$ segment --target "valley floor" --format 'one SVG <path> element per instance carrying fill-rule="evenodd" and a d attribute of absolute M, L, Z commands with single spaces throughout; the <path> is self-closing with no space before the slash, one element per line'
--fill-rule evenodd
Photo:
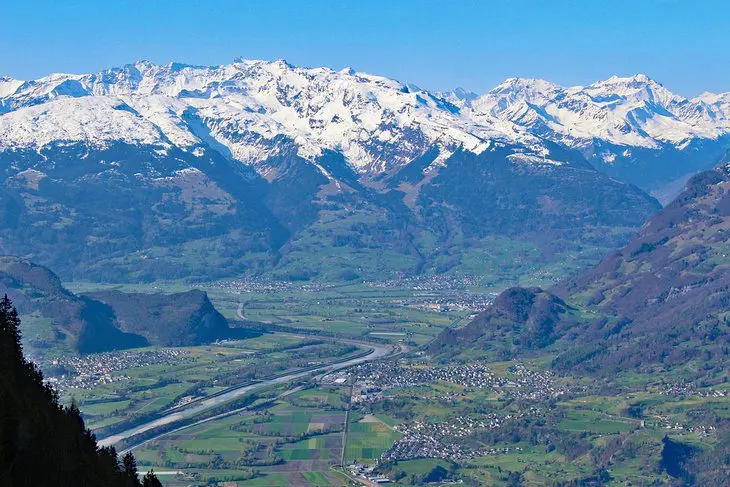
<path fill-rule="evenodd" d="M 594 481 L 614 485 L 668 482 L 670 478 L 661 466 L 664 436 L 700 448 L 709 448 L 719 440 L 714 424 L 730 419 L 730 384 L 693 382 L 690 370 L 658 371 L 654 374 L 629 373 L 602 379 L 562 376 L 549 371 L 553 356 L 547 352 L 524 361 L 437 363 L 418 350 L 447 327 L 459 326 L 493 298 L 492 290 L 456 283 L 450 288 L 442 283 L 320 285 L 241 282 L 212 283 L 205 287 L 218 309 L 242 326 L 242 317 L 278 331 L 253 338 L 179 349 L 150 348 L 107 354 L 102 362 L 117 366 L 94 369 L 94 356 L 58 364 L 73 372 L 60 384 L 65 398 L 75 397 L 87 422 L 102 439 L 164 415 L 171 408 L 194 404 L 201 399 L 250 382 L 291 373 L 295 369 L 309 371 L 243 394 L 148 436 L 116 443 L 120 450 L 131 446 L 143 469 L 154 468 L 165 486 L 202 485 L 215 481 L 237 486 L 346 485 L 354 480 L 368 486 L 378 476 L 400 484 L 458 481 L 473 485 L 538 485 L 572 481 L 582 484 Z M 364 363 L 325 374 L 318 368 L 340 356 L 362 353 L 353 340 L 404 350 L 398 357 Z"/>

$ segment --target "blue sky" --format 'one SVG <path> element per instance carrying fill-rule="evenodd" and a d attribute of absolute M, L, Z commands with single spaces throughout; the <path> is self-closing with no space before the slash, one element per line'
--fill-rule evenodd
<path fill-rule="evenodd" d="M 165 64 L 171 60 L 194 64 L 222 64 L 240 56 L 253 59 L 285 59 L 294 65 L 344 67 L 385 75 L 435 90 L 462 87 L 482 93 L 509 76 L 539 77 L 567 85 L 584 84 L 616 74 L 646 73 L 674 91 L 689 97 L 703 91 L 730 91 L 730 0 L 626 0 L 581 1 L 519 0 L 488 1 L 464 0 L 261 1 L 165 0 L 129 1 L 120 0 L 8 1 L 0 6 L 0 74 L 28 80 L 53 72 L 91 72 L 143 59 Z"/>

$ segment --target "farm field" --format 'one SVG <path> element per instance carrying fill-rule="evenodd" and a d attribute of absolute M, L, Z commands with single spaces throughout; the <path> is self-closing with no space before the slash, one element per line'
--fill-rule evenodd
<path fill-rule="evenodd" d="M 122 368 L 109 373 L 107 380 L 81 388 L 70 388 L 64 391 L 65 400 L 70 401 L 72 397 L 78 405 L 89 427 L 103 435 L 139 419 L 160 413 L 173 407 L 261 378 L 360 353 L 361 349 L 351 345 L 342 345 L 301 337 L 264 334 L 258 337 L 240 341 L 225 342 L 209 346 L 174 348 L 179 354 L 172 363 L 153 364 L 131 363 L 129 368 Z M 156 353 L 157 349 L 149 347 L 138 351 Z"/>
<path fill-rule="evenodd" d="M 329 467 L 339 462 L 342 448 L 342 430 L 344 426 L 347 387 L 315 386 L 286 395 L 264 410 L 248 411 L 166 435 L 133 450 L 142 468 L 152 467 L 156 470 L 179 471 L 206 482 L 213 477 L 219 480 L 235 481 L 239 486 L 288 485 L 312 486 L 342 485 L 343 478 Z M 167 479 L 166 485 L 185 485 L 185 479 Z"/>
<path fill-rule="evenodd" d="M 402 438 L 402 435 L 393 428 L 393 426 L 382 420 L 376 415 L 365 415 L 355 414 L 350 416 L 350 422 L 346 449 L 345 454 L 346 463 L 373 463 L 378 460 L 383 453 L 390 448 L 394 441 Z"/>
<path fill-rule="evenodd" d="M 490 300 L 489 288 L 435 291 L 428 286 L 376 286 L 360 283 L 331 285 L 291 284 L 285 286 L 227 282 L 204 285 L 216 306 L 238 327 L 253 322 L 280 332 L 251 338 L 182 349 L 184 359 L 174 364 L 160 363 L 116 371 L 124 380 L 72 392 L 91 427 L 100 432 L 121 428 L 125 421 L 168 409 L 184 398 L 218 393 L 230 386 L 290 368 L 333 359 L 343 353 L 357 353 L 341 339 L 371 340 L 401 345 L 403 354 L 392 361 L 398 370 L 372 368 L 373 380 L 364 377 L 353 389 L 353 397 L 361 398 L 350 411 L 347 438 L 343 448 L 344 413 L 351 400 L 348 375 L 339 383 L 305 380 L 277 386 L 277 401 L 162 436 L 133 450 L 143 468 L 183 474 L 160 476 L 166 486 L 203 485 L 214 480 L 242 486 L 343 485 L 348 482 L 337 469 L 343 454 L 346 468 L 374 468 L 400 486 L 443 480 L 462 480 L 468 485 L 508 485 L 517 478 L 525 485 L 544 485 L 560 481 L 591 482 L 609 478 L 615 483 L 646 483 L 656 478 L 664 436 L 703 448 L 714 446 L 716 438 L 705 425 L 730 416 L 726 382 L 705 388 L 685 385 L 691 375 L 681 369 L 654 374 L 624 374 L 597 380 L 560 375 L 550 371 L 555 355 L 548 351 L 517 360 L 481 363 L 477 349 L 465 362 L 443 364 L 430 359 L 420 349 L 446 328 L 465 324 L 480 302 Z"/>

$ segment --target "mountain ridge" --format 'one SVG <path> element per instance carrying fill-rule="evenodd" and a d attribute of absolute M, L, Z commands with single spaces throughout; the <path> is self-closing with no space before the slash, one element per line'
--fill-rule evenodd
<path fill-rule="evenodd" d="M 0 255 L 0 294 L 7 295 L 15 302 L 27 325 L 32 327 L 35 333 L 26 333 L 27 344 L 36 352 L 55 346 L 82 353 L 89 353 L 151 345 L 166 346 L 185 346 L 206 343 L 230 336 L 228 322 L 215 308 L 204 291 L 194 290 L 173 294 L 124 293 L 119 291 L 101 291 L 84 295 L 76 295 L 64 287 L 59 277 L 48 268 L 20 258 Z M 32 321 L 48 322 L 34 327 Z"/>
<path fill-rule="evenodd" d="M 730 133 L 730 93 L 699 96 L 689 100 L 674 94 L 647 76 L 613 77 L 584 86 L 564 87 L 541 79 L 509 78 L 493 89 L 479 96 L 461 91 L 461 107 L 451 103 L 448 97 L 385 77 L 354 71 L 295 67 L 282 60 L 270 62 L 239 59 L 232 64 L 206 67 L 172 63 L 164 66 L 142 61 L 94 74 L 53 74 L 30 82 L 6 81 L 0 95 L 0 114 L 8 114 L 51 102 L 47 110 L 35 108 L 24 117 L 19 115 L 0 127 L 6 146 L 45 145 L 51 140 L 62 140 L 62 134 L 44 134 L 42 116 L 51 117 L 57 129 L 63 113 L 77 112 L 76 120 L 93 129 L 99 123 L 80 99 L 89 97 L 98 101 L 106 119 L 114 120 L 119 132 L 82 133 L 72 120 L 60 124 L 70 140 L 102 142 L 108 137 L 129 141 L 130 131 L 138 135 L 137 143 L 171 144 L 193 150 L 201 140 L 185 120 L 185 113 L 196 112 L 215 140 L 227 148 L 235 159 L 256 167 L 261 175 L 267 170 L 256 165 L 276 152 L 267 141 L 278 134 L 292 139 L 302 157 L 311 160 L 326 150 L 339 150 L 358 174 L 376 175 L 405 165 L 431 146 L 439 146 L 444 154 L 458 147 L 479 154 L 493 140 L 522 144 L 540 153 L 542 137 L 580 150 L 593 161 L 610 165 L 622 157 L 618 147 L 657 150 L 672 148 L 681 152 L 691 140 L 716 140 Z M 47 140 L 28 139 L 30 133 L 47 135 Z M 391 152 L 386 163 L 377 153 L 384 150 Z M 396 148 L 400 145 L 410 145 L 407 154 Z M 29 118 L 37 124 L 23 129 Z M 59 98 L 67 100 L 57 107 L 54 102 Z M 591 139 L 602 140 L 599 148 Z M 10 131 L 8 125 L 21 127 Z"/>
<path fill-rule="evenodd" d="M 88 75 L 53 75 L 34 81 L 8 84 L 0 101 L 0 250 L 46 264 L 71 280 L 78 271 L 90 278 L 108 281 L 178 278 L 207 279 L 275 270 L 278 277 L 331 277 L 342 270 L 371 278 L 459 268 L 467 248 L 486 249 L 484 238 L 501 237 L 531 242 L 541 263 L 552 258 L 555 250 L 583 253 L 601 240 L 601 248 L 621 244 L 659 205 L 636 187 L 593 168 L 584 151 L 530 132 L 530 127 L 491 115 L 484 124 L 464 114 L 470 110 L 414 85 L 350 70 L 296 68 L 285 62 L 241 61 L 208 68 L 143 62 Z M 534 119 L 531 107 L 520 120 Z"/>
<path fill-rule="evenodd" d="M 552 363 L 554 370 L 577 371 L 606 376 L 629 371 L 651 371 L 661 367 L 686 367 L 694 375 L 721 376 L 727 368 L 730 354 L 727 311 L 730 299 L 730 164 L 692 177 L 681 194 L 646 223 L 626 246 L 610 253 L 595 267 L 563 280 L 548 290 L 537 288 L 510 288 L 499 295 L 491 306 L 464 327 L 444 331 L 429 347 L 429 351 L 438 356 L 476 355 L 502 359 L 530 354 L 541 348 L 548 348 L 556 356 Z"/>

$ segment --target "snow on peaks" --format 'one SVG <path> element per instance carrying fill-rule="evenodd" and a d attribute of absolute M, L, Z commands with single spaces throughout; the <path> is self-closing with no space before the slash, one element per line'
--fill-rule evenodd
<path fill-rule="evenodd" d="M 640 74 L 629 77 L 623 77 L 613 76 L 607 80 L 594 83 L 584 88 L 584 92 L 596 97 L 619 96 L 631 101 L 641 101 L 653 103 L 666 107 L 684 100 L 683 98 L 673 94 L 659 83 L 643 74 Z"/>
<path fill-rule="evenodd" d="M 7 77 L 0 77 L 0 99 L 11 95 L 23 84 L 23 81 L 17 80 Z"/>
<path fill-rule="evenodd" d="M 688 139 L 698 137 L 713 139 L 729 131 L 722 125 L 718 113 L 728 113 L 717 107 L 701 108 L 698 101 L 688 100 L 672 93 L 659 83 L 642 74 L 629 77 L 614 77 L 582 87 L 565 88 L 542 80 L 515 78 L 508 79 L 473 102 L 470 110 L 463 114 L 480 123 L 489 123 L 490 118 L 495 118 L 527 128 L 530 133 L 571 145 L 585 146 L 595 139 L 601 139 L 618 145 L 637 146 L 654 148 L 666 143 L 678 145 L 685 144 Z"/>
<path fill-rule="evenodd" d="M 89 97 L 78 98 L 67 97 L 51 100 L 43 104 L 21 108 L 0 117 L 0 150 L 12 147 L 30 147 L 38 149 L 53 143 L 63 143 L 84 142 L 94 148 L 104 148 L 117 141 L 133 144 L 168 145 L 163 143 L 159 128 L 136 114 L 126 106 L 122 100 L 112 97 Z"/>
<path fill-rule="evenodd" d="M 561 88 L 560 86 L 548 81 L 540 79 L 512 77 L 514 78 L 508 78 L 496 87 L 489 91 L 489 94 L 511 94 L 523 96 L 528 96 L 549 93 Z"/>
<path fill-rule="evenodd" d="M 177 146 L 185 150 L 207 144 L 264 172 L 267 158 L 282 150 L 282 145 L 295 148 L 301 156 L 312 161 L 326 150 L 340 151 L 352 167 L 361 172 L 379 173 L 407 164 L 435 145 L 444 155 L 460 148 L 480 152 L 493 140 L 530 147 L 536 154 L 541 152 L 544 139 L 581 146 L 597 138 L 621 145 L 654 147 L 661 143 L 683 144 L 690 137 L 714 138 L 730 131 L 730 96 L 705 94 L 690 101 L 678 96 L 646 76 L 614 77 L 583 87 L 566 88 L 540 79 L 510 78 L 481 96 L 462 89 L 437 94 L 385 77 L 359 72 L 349 67 L 339 70 L 295 67 L 283 60 L 269 61 L 238 59 L 228 66 L 195 66 L 177 63 L 158 65 L 145 60 L 93 74 L 56 74 L 26 82 L 0 77 L 0 143 L 9 146 L 41 147 L 55 141 L 83 141 L 100 147 L 113 141 Z M 522 161 L 538 160 L 525 156 Z"/>
<path fill-rule="evenodd" d="M 544 80 L 524 78 L 508 78 L 498 86 L 473 101 L 471 105 L 475 114 L 500 116 L 501 113 L 516 104 L 540 105 L 545 103 L 556 95 L 562 88 L 555 84 Z"/>
<path fill-rule="evenodd" d="M 480 96 L 473 92 L 472 92 L 459 87 L 449 92 L 441 92 L 437 93 L 438 96 L 459 109 L 472 106 L 470 105 Z"/>

